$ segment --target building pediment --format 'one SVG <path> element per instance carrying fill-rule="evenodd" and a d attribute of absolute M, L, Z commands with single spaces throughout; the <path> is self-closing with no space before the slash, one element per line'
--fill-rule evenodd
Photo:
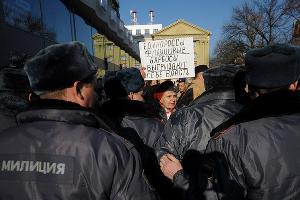
<path fill-rule="evenodd" d="M 174 35 L 178 36 L 179 35 L 199 35 L 210 36 L 211 34 L 210 32 L 195 25 L 189 23 L 183 20 L 177 20 L 176 22 L 162 29 L 154 34 L 153 35 L 154 37 L 167 35 L 171 36 Z"/>

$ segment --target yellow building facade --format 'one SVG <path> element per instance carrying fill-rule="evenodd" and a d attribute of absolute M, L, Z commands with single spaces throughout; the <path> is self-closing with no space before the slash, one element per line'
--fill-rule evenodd
<path fill-rule="evenodd" d="M 158 40 L 174 38 L 191 37 L 193 37 L 194 47 L 194 62 L 195 66 L 200 65 L 209 65 L 209 47 L 210 37 L 212 34 L 208 31 L 199 27 L 189 23 L 184 20 L 177 20 L 176 22 L 170 25 L 165 27 L 151 36 L 153 40 Z"/>
<path fill-rule="evenodd" d="M 107 61 L 107 65 L 108 65 L 106 70 L 112 71 L 116 71 L 120 69 L 122 67 L 130 67 L 137 66 L 139 65 L 139 61 L 134 58 L 127 53 L 118 46 L 113 43 L 113 42 L 109 40 L 104 36 L 100 34 L 96 33 L 98 34 L 93 35 L 94 51 L 94 56 L 98 58 L 101 61 L 97 62 L 102 66 L 98 66 L 101 68 L 105 68 L 105 58 Z"/>
<path fill-rule="evenodd" d="M 157 40 L 174 38 L 189 37 L 193 37 L 194 45 L 194 65 L 209 65 L 209 45 L 211 33 L 206 30 L 182 20 L 177 20 L 176 22 L 170 25 L 165 27 L 159 31 L 151 35 L 151 40 Z M 140 62 L 134 58 L 124 51 L 118 46 L 104 36 L 98 33 L 93 36 L 94 50 L 94 54 L 100 64 L 99 68 L 112 71 L 116 71 L 120 69 L 125 67 L 129 67 L 140 66 Z M 107 60 L 107 68 L 105 69 L 105 60 Z"/>

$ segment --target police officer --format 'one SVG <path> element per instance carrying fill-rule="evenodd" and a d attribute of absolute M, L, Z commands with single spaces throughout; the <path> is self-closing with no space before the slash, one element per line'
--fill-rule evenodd
<path fill-rule="evenodd" d="M 253 200 L 270 199 L 277 200 L 296 199 L 300 199 L 300 164 L 299 160 L 300 138 L 300 101 L 299 94 L 296 90 L 300 74 L 300 48 L 293 46 L 281 44 L 268 46 L 264 48 L 251 50 L 247 53 L 245 58 L 246 70 L 246 80 L 249 91 L 253 99 L 250 105 L 244 109 L 217 132 L 208 145 L 206 153 L 218 152 L 224 156 L 227 164 L 223 166 L 228 176 L 231 185 L 237 186 L 242 193 L 234 192 L 239 195 L 235 199 L 242 199 L 244 198 Z M 229 195 L 225 193 L 223 196 Z"/>
<path fill-rule="evenodd" d="M 143 177 L 140 159 L 136 151 L 131 144 L 127 143 L 110 131 L 102 121 L 88 109 L 94 102 L 94 92 L 96 68 L 85 46 L 78 42 L 53 45 L 42 50 L 26 63 L 25 68 L 32 90 L 40 99 L 32 102 L 29 110 L 17 115 L 18 127 L 8 129 L 0 134 L 0 199 L 117 199 L 156 199 L 155 195 L 150 189 Z"/>
<path fill-rule="evenodd" d="M 240 66 L 230 65 L 223 65 L 218 67 L 208 69 L 204 72 L 204 76 L 206 91 L 196 99 L 193 105 L 180 109 L 173 113 L 165 127 L 163 136 L 160 141 L 161 143 L 161 148 L 157 153 L 159 157 L 167 153 L 171 153 L 181 160 L 186 152 L 191 149 L 197 150 L 203 153 L 210 138 L 210 132 L 219 125 L 233 116 L 243 107 L 235 101 L 235 96 L 232 83 L 235 74 L 240 68 Z"/>

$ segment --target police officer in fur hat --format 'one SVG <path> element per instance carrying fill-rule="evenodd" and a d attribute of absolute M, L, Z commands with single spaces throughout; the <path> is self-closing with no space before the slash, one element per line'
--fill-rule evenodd
<path fill-rule="evenodd" d="M 253 200 L 270 199 L 277 200 L 296 199 L 300 199 L 300 162 L 298 162 L 300 143 L 300 137 L 299 133 L 300 127 L 300 100 L 299 91 L 296 91 L 300 74 L 300 47 L 283 44 L 276 44 L 259 49 L 255 49 L 248 51 L 245 58 L 246 70 L 246 80 L 249 91 L 253 99 L 250 105 L 246 107 L 232 119 L 218 127 L 215 135 L 208 145 L 207 152 L 219 152 L 225 156 L 227 165 L 222 168 L 228 170 L 227 176 L 232 184 L 239 186 L 239 191 L 234 199 L 242 199 L 244 198 Z M 229 197 L 230 189 L 224 191 L 222 196 Z M 220 172 L 221 176 L 225 175 Z"/>
<path fill-rule="evenodd" d="M 164 124 L 160 121 L 160 117 L 156 111 L 144 101 L 143 94 L 144 80 L 139 69 L 135 68 L 127 68 L 116 72 L 117 73 L 107 73 L 105 77 L 104 88 L 106 94 L 110 99 L 101 106 L 100 111 L 117 134 L 131 142 L 139 152 L 141 157 L 146 176 L 151 184 L 158 192 L 163 199 L 171 199 L 174 192 L 171 192 L 172 188 L 172 184 L 164 177 L 160 170 L 155 154 L 155 149 L 158 148 L 159 141 L 163 132 Z"/>
<path fill-rule="evenodd" d="M 132 145 L 112 133 L 106 124 L 98 117 L 89 110 L 94 100 L 95 75 L 97 70 L 85 46 L 79 42 L 72 42 L 68 43 L 52 45 L 40 51 L 26 63 L 25 68 L 32 90 L 40 98 L 31 104 L 29 110 L 17 115 L 18 127 L 9 129 L 0 134 L 1 167 L 0 184 L 0 200 L 9 197 L 13 199 L 34 199 L 38 198 L 61 199 L 156 199 L 155 195 L 143 177 L 140 159 Z"/>
<path fill-rule="evenodd" d="M 193 105 L 178 110 L 171 116 L 164 130 L 164 140 L 160 151 L 160 155 L 164 154 L 168 152 L 174 154 L 178 159 L 182 159 L 187 150 L 191 149 L 195 149 L 199 151 L 204 151 L 210 137 L 210 131 L 234 115 L 241 109 L 241 105 L 235 101 L 235 96 L 232 83 L 235 73 L 239 70 L 239 66 L 231 65 L 225 65 L 209 69 L 204 72 L 204 77 L 206 90 L 202 95 L 198 97 Z"/>
<path fill-rule="evenodd" d="M 211 136 L 210 133 L 213 129 L 237 113 L 242 107 L 240 104 L 235 101 L 235 95 L 232 82 L 237 71 L 240 70 L 240 66 L 230 65 L 224 65 L 217 67 L 208 69 L 203 73 L 206 91 L 196 99 L 193 105 L 178 110 L 171 116 L 165 128 L 161 146 L 161 148 L 157 153 L 160 160 L 161 169 L 165 176 L 172 180 L 175 186 L 180 188 L 186 191 L 190 191 L 185 195 L 196 196 L 195 200 L 203 198 L 194 194 L 195 190 L 197 195 L 203 188 L 197 185 L 206 185 L 203 172 L 200 162 L 206 159 L 199 159 L 204 151 Z M 201 155 L 196 157 L 194 153 L 187 159 L 185 159 L 186 155 L 191 155 L 190 152 L 196 152 Z M 188 187 L 190 183 L 192 186 Z M 198 177 L 198 171 L 200 175 Z"/>
<path fill-rule="evenodd" d="M 109 99 L 101 107 L 99 111 L 108 117 L 108 121 L 112 122 L 119 129 L 128 127 L 132 127 L 138 135 L 144 142 L 144 143 L 154 149 L 159 138 L 160 138 L 163 127 L 163 124 L 159 121 L 159 117 L 144 101 L 143 96 L 144 80 L 140 72 L 137 68 L 127 68 L 119 71 L 115 73 L 107 73 L 104 79 L 104 89 L 106 94 Z"/>

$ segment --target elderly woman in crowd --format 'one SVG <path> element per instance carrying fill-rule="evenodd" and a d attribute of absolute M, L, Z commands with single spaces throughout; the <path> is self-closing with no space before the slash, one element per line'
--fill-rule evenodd
<path fill-rule="evenodd" d="M 177 99 L 177 95 L 176 90 L 172 81 L 166 81 L 157 86 L 154 96 L 155 100 L 160 103 L 161 108 L 161 112 L 160 114 L 162 118 L 163 122 L 166 122 L 169 118 L 172 113 L 176 111 L 175 110 Z"/>

